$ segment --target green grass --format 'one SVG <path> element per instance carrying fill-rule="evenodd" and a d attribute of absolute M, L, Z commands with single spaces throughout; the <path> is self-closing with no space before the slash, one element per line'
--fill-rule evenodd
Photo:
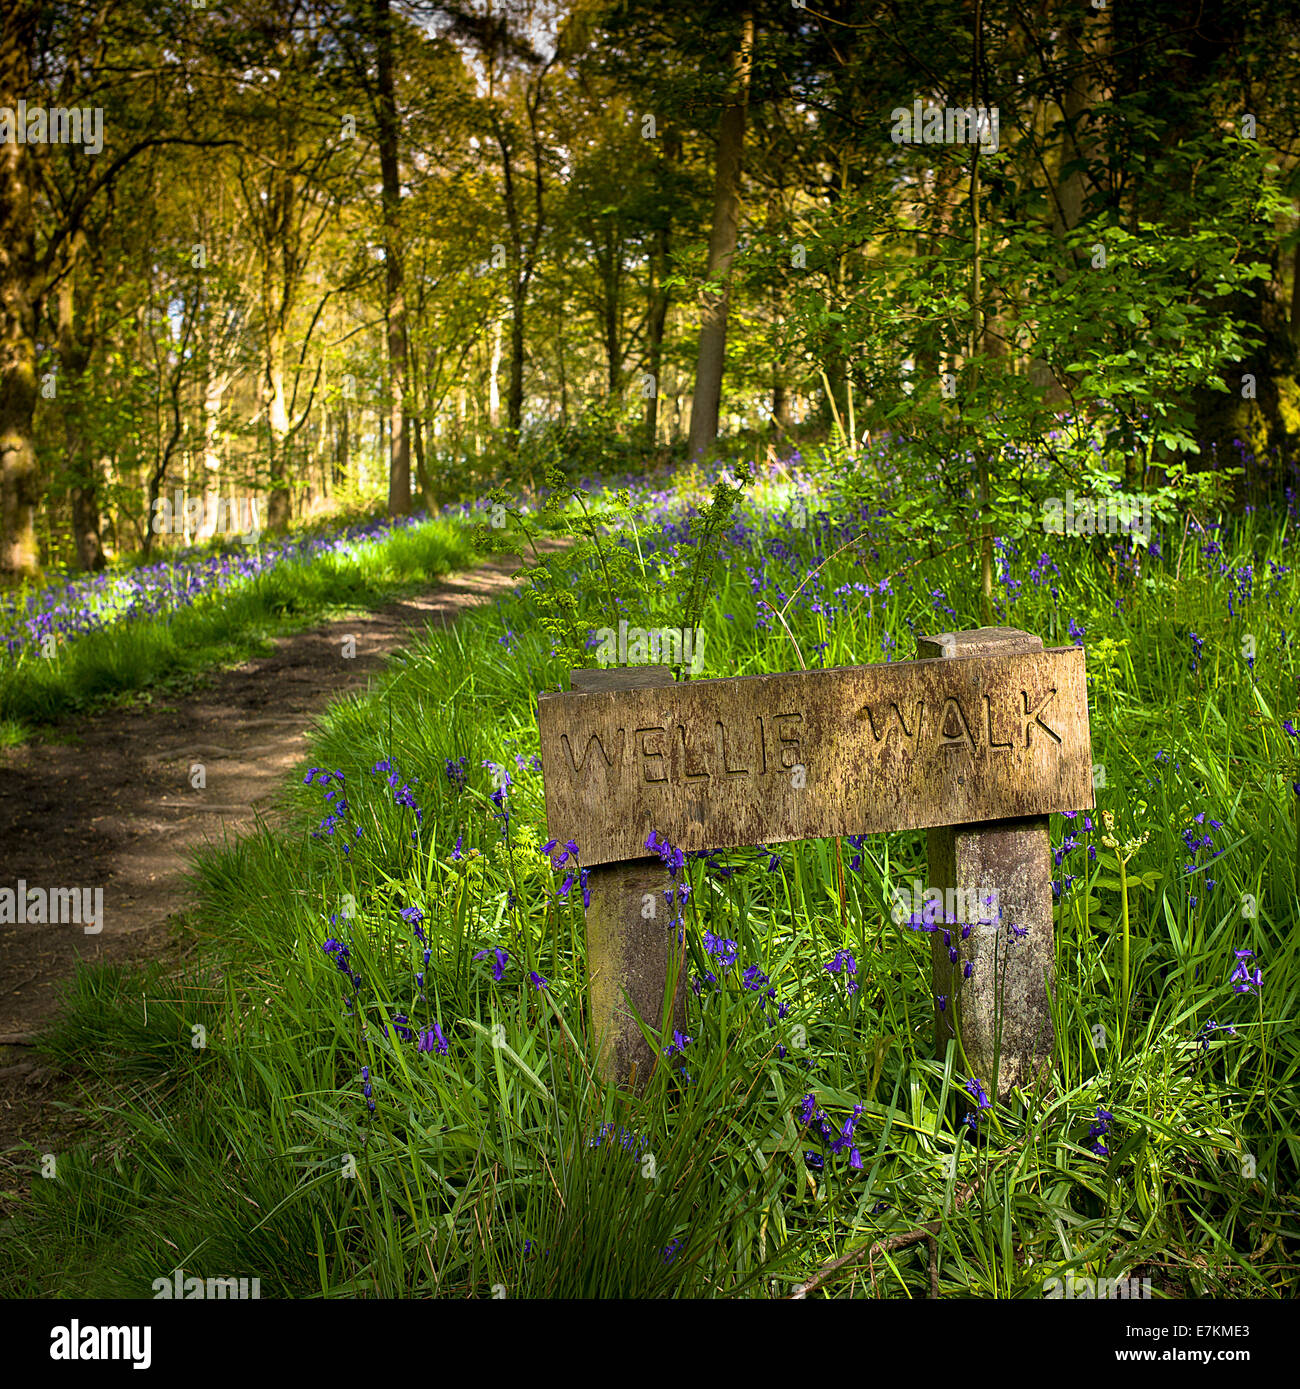
<path fill-rule="evenodd" d="M 19 744 L 33 726 L 48 725 L 147 690 L 175 692 L 191 689 L 205 671 L 265 653 L 271 638 L 301 629 L 323 619 L 379 606 L 452 570 L 469 566 L 475 557 L 467 526 L 455 520 L 435 519 L 342 552 L 289 560 L 224 591 L 205 594 L 193 604 L 159 616 L 123 622 L 60 644 L 49 658 L 31 653 L 0 665 L 0 746 Z"/>
<path fill-rule="evenodd" d="M 1127 982 L 1121 897 L 1100 834 L 1054 816 L 1053 843 L 1075 834 L 1057 914 L 1057 1044 L 1052 1085 L 989 1109 L 974 1142 L 962 1121 L 973 1105 L 954 1052 L 933 1056 L 928 939 L 891 922 L 890 888 L 926 872 L 921 834 L 871 836 L 838 895 L 835 840 L 742 852 L 693 863 L 686 926 L 692 973 L 722 980 L 691 999 L 684 1074 L 662 1064 L 639 1100 L 599 1086 L 587 1063 L 581 889 L 562 899 L 547 859 L 534 710 L 536 692 L 565 678 L 526 598 L 509 598 L 417 643 L 372 692 L 330 706 L 310 763 L 345 775 L 346 815 L 328 832 L 335 781 L 290 789 L 299 829 L 259 833 L 196 864 L 198 947 L 182 980 L 82 973 L 50 1047 L 89 1072 L 103 1156 L 61 1155 L 58 1181 L 39 1181 L 0 1241 L 0 1286 L 11 1293 L 139 1296 L 179 1264 L 188 1274 L 260 1276 L 264 1296 L 764 1296 L 785 1294 L 837 1256 L 938 1219 L 933 1270 L 941 1296 L 1043 1297 L 1049 1278 L 1149 1276 L 1155 1296 L 1295 1297 L 1300 1146 L 1297 1124 L 1297 746 L 1280 726 L 1296 689 L 1295 572 L 1267 568 L 1288 558 L 1285 525 L 1250 519 L 1220 536 L 1229 566 L 1254 563 L 1252 592 L 1227 612 L 1228 574 L 1191 542 L 1176 583 L 1171 558 L 1118 585 L 1106 546 L 1050 539 L 1009 555 L 999 619 L 1064 645 L 1071 618 L 1086 628 L 1094 759 L 1106 772 L 1097 796 L 1120 841 L 1147 836 L 1129 861 Z M 846 605 L 834 618 L 796 607 L 786 616 L 808 662 L 838 665 L 911 654 L 912 633 L 979 626 L 978 595 L 961 556 L 924 561 L 882 521 L 860 560 L 849 549 L 821 573 L 822 598 Z M 764 490 L 724 552 L 706 613 L 708 676 L 795 668 L 790 640 L 765 611 L 850 535 L 786 526 L 786 494 Z M 923 1298 L 931 1288 L 930 1246 L 921 1239 L 829 1278 L 821 1294 Z M 837 1133 L 860 1105 L 852 1143 L 836 1154 L 800 1121 L 807 1093 Z M 438 1024 L 450 1045 L 445 1057 L 384 1031 L 399 1012 L 417 1034 Z M 509 836 L 503 838 L 485 760 L 511 771 Z M 1229 975 L 1242 948 L 1264 969 L 1261 993 L 1234 993 Z M 350 984 L 321 946 L 341 939 L 363 984 L 349 1012 Z M 737 943 L 729 971 L 703 955 L 705 930 Z M 844 948 L 857 957 L 857 992 L 823 966 Z M 1115 1117 L 1103 1158 L 1088 1143 L 1099 1106 Z M 421 991 L 422 947 L 400 910 L 420 907 L 430 955 Z M 768 974 L 776 1000 L 741 985 L 750 964 Z M 511 956 L 501 983 L 476 953 L 499 947 Z M 1195 829 L 1222 852 L 1189 854 L 1182 835 Z M 464 756 L 469 780 L 460 790 L 443 766 Z M 408 782 L 422 817 L 393 798 Z M 1029 573 L 1044 549 L 1061 569 Z M 1187 630 L 1205 639 L 1195 673 Z M 1255 670 L 1242 657 L 1244 634 L 1255 637 Z"/>

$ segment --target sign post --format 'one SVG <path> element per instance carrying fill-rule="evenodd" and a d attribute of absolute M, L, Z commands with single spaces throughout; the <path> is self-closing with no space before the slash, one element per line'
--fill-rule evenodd
<path fill-rule="evenodd" d="M 592 1020 L 603 1076 L 624 1084 L 644 1077 L 653 1058 L 627 1005 L 653 1029 L 662 1017 L 670 960 L 669 912 L 642 915 L 647 892 L 663 903 L 666 875 L 644 846 L 651 831 L 683 852 L 900 829 L 943 831 L 929 840 L 931 886 L 997 893 L 1002 925 L 973 926 L 966 941 L 943 923 L 936 932 L 935 986 L 954 1010 L 971 1069 L 1002 1091 L 1033 1076 L 1053 1045 L 1046 996 L 1053 954 L 1047 814 L 1093 805 L 1084 652 L 1076 647 L 1045 650 L 1037 636 L 994 627 L 921 640 L 922 659 L 879 665 L 674 683 L 662 667 L 574 672 L 572 693 L 541 695 L 538 714 L 548 825 L 552 837 L 577 840 L 589 878 L 588 938 Z M 943 930 L 959 948 L 959 975 L 972 963 L 970 980 L 953 973 Z M 1000 1045 L 1001 1077 L 994 1083 L 989 1039 Z M 939 1040 L 945 1043 L 952 1019 L 937 1015 Z M 679 978 L 673 1016 L 680 1017 L 684 992 Z M 1003 984 L 990 984 L 995 963 Z"/>
<path fill-rule="evenodd" d="M 598 1073 L 608 1082 L 636 1085 L 647 1080 L 656 1058 L 637 1025 L 635 1012 L 652 1028 L 660 1026 L 670 973 L 670 956 L 676 943 L 667 925 L 674 915 L 664 901 L 665 875 L 660 859 L 647 857 L 642 843 L 640 856 L 589 866 L 587 887 L 590 904 L 585 911 L 589 990 L 589 1031 L 594 1043 Z M 570 672 L 573 693 L 675 687 L 670 671 L 663 666 L 601 670 L 585 669 Z M 673 1007 L 674 1026 L 685 1031 L 685 968 L 679 970 Z M 580 834 L 566 834 L 559 838 L 577 837 L 582 865 L 588 866 L 587 847 Z"/>
<path fill-rule="evenodd" d="M 997 909 L 991 921 L 977 920 L 964 942 L 960 923 L 944 924 L 931 935 L 936 1053 L 941 1056 L 958 1026 L 968 1071 L 1003 1098 L 1014 1086 L 1031 1086 L 1050 1065 L 1054 1039 L 1050 1000 L 1055 958 L 1049 819 L 1043 815 L 934 827 L 927 831 L 928 884 L 958 903 L 980 902 L 990 896 Z M 1043 651 L 1039 637 L 1010 629 L 990 628 L 917 639 L 919 657 L 976 661 L 982 657 Z M 1083 808 L 1092 804 L 1090 765 L 1087 800 L 1062 809 Z M 957 948 L 958 962 L 952 962 L 950 949 Z M 1086 702 L 1082 711 L 1086 730 Z"/>

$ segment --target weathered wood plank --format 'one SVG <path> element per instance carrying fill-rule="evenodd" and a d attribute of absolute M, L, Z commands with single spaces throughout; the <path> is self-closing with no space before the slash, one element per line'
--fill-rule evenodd
<path fill-rule="evenodd" d="M 552 836 L 577 839 L 585 867 L 646 856 L 644 842 L 651 829 L 683 850 L 721 848 L 808 838 L 1020 818 L 1093 806 L 1091 756 L 1083 650 L 1075 647 L 995 656 L 953 640 L 952 656 L 880 665 L 688 682 L 650 689 L 541 695 L 538 715 L 548 824 Z"/>

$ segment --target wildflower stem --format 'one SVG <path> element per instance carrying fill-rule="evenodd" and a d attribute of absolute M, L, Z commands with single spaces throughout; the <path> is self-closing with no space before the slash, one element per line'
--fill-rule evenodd
<path fill-rule="evenodd" d="M 1120 1031 L 1120 1050 L 1122 1054 L 1125 1039 L 1131 1000 L 1130 973 L 1130 914 L 1127 883 L 1126 858 L 1120 851 L 1116 849 L 1116 858 L 1119 868 L 1122 910 L 1122 1011 Z"/>

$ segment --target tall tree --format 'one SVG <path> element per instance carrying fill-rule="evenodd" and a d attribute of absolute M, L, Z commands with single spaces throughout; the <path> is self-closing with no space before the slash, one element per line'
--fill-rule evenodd
<path fill-rule="evenodd" d="M 35 511 L 39 496 L 33 422 L 37 397 L 37 330 L 40 304 L 37 285 L 36 228 L 32 184 L 32 146 L 9 138 L 0 145 L 0 573 L 33 574 L 40 563 L 35 528 Z M 11 0 L 0 19 L 0 106 L 14 112 L 32 89 L 32 53 L 36 40 L 40 7 L 36 0 Z"/>
<path fill-rule="evenodd" d="M 732 93 L 720 119 L 717 142 L 714 204 L 708 254 L 707 279 L 719 289 L 705 293 L 701 308 L 701 325 L 687 455 L 695 459 L 716 440 L 721 399 L 721 387 L 726 355 L 727 325 L 731 293 L 729 279 L 737 242 L 741 202 L 741 174 L 754 40 L 754 15 L 748 8 L 742 14 L 739 39 L 735 53 Z"/>

